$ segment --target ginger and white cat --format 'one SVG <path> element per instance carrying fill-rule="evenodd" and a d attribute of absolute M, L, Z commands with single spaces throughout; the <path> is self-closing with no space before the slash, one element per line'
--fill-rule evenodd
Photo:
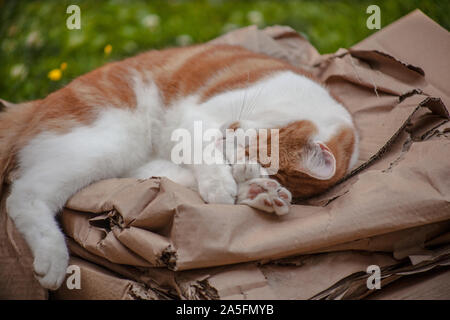
<path fill-rule="evenodd" d="M 324 87 L 303 71 L 279 60 L 234 46 L 205 44 L 196 46 L 147 52 L 132 58 L 108 64 L 74 80 L 70 84 L 41 100 L 11 106 L 0 114 L 0 174 L 2 184 L 11 179 L 7 201 L 7 212 L 28 243 L 34 256 L 34 269 L 37 278 L 44 287 L 54 289 L 60 286 L 65 276 L 69 257 L 64 237 L 54 217 L 76 191 L 95 181 L 108 178 L 127 177 L 148 178 L 154 176 L 165 176 L 180 184 L 197 190 L 207 203 L 245 204 L 269 212 L 284 214 L 288 212 L 292 196 L 309 196 L 324 191 L 345 175 L 356 162 L 358 153 L 356 132 L 350 115 L 343 106 L 334 99 Z M 265 176 L 263 167 L 253 164 L 194 164 L 176 165 L 171 160 L 171 151 L 175 142 L 171 140 L 171 133 L 178 128 L 192 130 L 194 121 L 201 121 L 204 128 L 279 129 L 279 171 L 271 176 Z"/>

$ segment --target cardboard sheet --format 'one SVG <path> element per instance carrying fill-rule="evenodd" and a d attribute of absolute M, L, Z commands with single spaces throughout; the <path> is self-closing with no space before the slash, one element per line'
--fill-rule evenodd
<path fill-rule="evenodd" d="M 161 298 L 155 292 L 144 285 L 128 279 L 123 278 L 119 275 L 99 266 L 76 257 L 71 257 L 68 265 L 77 265 L 80 269 L 80 287 L 63 285 L 58 291 L 51 295 L 51 299 L 66 300 L 137 300 L 141 299 L 146 300 L 155 300 Z"/>
<path fill-rule="evenodd" d="M 366 287 L 367 265 L 380 265 L 383 288 L 415 274 L 448 271 L 450 234 L 450 130 L 448 109 L 450 92 L 447 57 L 450 47 L 450 38 L 447 32 L 420 12 L 415 11 L 349 49 L 341 49 L 335 54 L 321 56 L 307 40 L 288 27 L 272 27 L 261 30 L 251 27 L 238 30 L 212 41 L 241 45 L 255 51 L 271 55 L 307 69 L 317 75 L 353 115 L 360 134 L 360 155 L 357 168 L 337 185 L 322 195 L 309 199 L 298 200 L 288 215 L 280 217 L 258 211 L 243 205 L 206 205 L 198 194 L 163 177 L 144 180 L 126 179 L 103 180 L 86 187 L 69 200 L 61 216 L 61 223 L 67 236 L 73 258 L 89 279 L 96 279 L 95 286 L 87 285 L 75 294 L 64 287 L 54 294 L 54 298 L 169 299 L 361 299 L 374 292 Z M 450 297 L 449 286 L 441 286 L 439 297 Z M 391 293 L 385 297 L 408 297 Z M 2 291 L 12 290 L 10 284 L 6 284 Z M 4 242 L 11 238 L 0 238 Z"/>

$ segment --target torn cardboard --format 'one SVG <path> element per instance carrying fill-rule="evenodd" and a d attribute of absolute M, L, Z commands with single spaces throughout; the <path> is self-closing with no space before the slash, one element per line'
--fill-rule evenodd
<path fill-rule="evenodd" d="M 268 54 L 309 70 L 319 77 L 329 89 L 352 113 L 360 134 L 360 155 L 357 168 L 334 187 L 322 195 L 309 199 L 298 199 L 288 216 L 278 217 L 241 205 L 206 205 L 198 194 L 165 178 L 143 180 L 127 179 L 112 179 L 97 182 L 80 191 L 69 200 L 61 216 L 61 220 L 74 261 L 80 263 L 87 276 L 98 275 L 96 285 L 75 293 L 62 288 L 53 296 L 60 299 L 106 297 L 113 299 L 133 298 L 166 299 L 361 299 L 374 293 L 367 288 L 367 266 L 375 264 L 381 267 L 383 288 L 416 274 L 448 271 L 448 253 L 446 249 L 450 241 L 450 165 L 450 134 L 447 108 L 449 100 L 448 74 L 444 71 L 449 59 L 442 59 L 450 50 L 449 34 L 419 11 L 415 11 L 348 50 L 342 48 L 335 54 L 321 56 L 304 38 L 288 27 L 271 27 L 260 31 L 255 27 L 240 29 L 217 39 L 212 42 L 242 45 L 253 51 Z M 121 293 L 115 296 L 96 292 L 97 288 Z M 105 284 L 110 277 L 116 277 L 115 288 Z M 419 38 L 427 37 L 426 43 L 416 42 L 412 29 Z M 450 298 L 450 291 L 445 291 L 438 296 Z M 14 290 L 9 283 L 3 292 Z M 130 294 L 131 288 L 141 294 Z M 437 282 L 429 281 L 431 287 Z"/>
<path fill-rule="evenodd" d="M 271 299 L 357 299 L 365 297 L 376 292 L 367 288 L 366 283 L 369 276 L 366 270 L 369 265 L 378 265 L 382 271 L 382 289 L 389 288 L 388 284 L 399 279 L 410 279 L 422 274 L 430 274 L 430 270 L 440 273 L 446 270 L 439 267 L 448 264 L 448 249 L 435 251 L 429 250 L 427 254 L 422 255 L 419 263 L 411 264 L 408 258 L 397 261 L 390 253 L 355 251 L 340 251 L 328 253 L 305 255 L 265 262 L 252 262 L 226 266 L 173 272 L 166 268 L 140 268 L 112 263 L 103 258 L 89 253 L 72 240 L 68 240 L 72 255 L 79 256 L 96 264 L 86 266 L 92 269 L 96 265 L 117 273 L 117 277 L 129 279 L 133 282 L 139 283 L 141 287 L 156 294 L 161 299 L 220 299 L 224 300 L 233 299 L 244 300 Z M 83 286 L 76 296 L 92 296 L 97 285 L 92 288 Z M 61 298 L 60 291 L 67 292 L 66 288 L 62 288 L 54 294 L 53 298 Z M 426 291 L 413 293 L 417 298 L 426 297 Z M 434 285 L 426 289 L 436 294 Z M 448 296 L 448 292 L 440 292 L 440 298 Z M 122 286 L 115 291 L 122 292 Z M 99 283 L 100 288 L 107 289 Z"/>
<path fill-rule="evenodd" d="M 66 300 L 159 300 L 165 298 L 142 284 L 128 279 L 123 278 L 119 275 L 99 266 L 76 257 L 70 257 L 69 266 L 74 265 L 80 267 L 80 287 L 63 285 L 58 291 L 51 295 L 51 299 Z"/>

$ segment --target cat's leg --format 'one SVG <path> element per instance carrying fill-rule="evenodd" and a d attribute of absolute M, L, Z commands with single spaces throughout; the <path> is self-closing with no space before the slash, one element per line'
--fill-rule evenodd
<path fill-rule="evenodd" d="M 285 188 L 279 184 L 276 180 L 270 178 L 266 170 L 257 163 L 251 162 L 248 158 L 244 156 L 245 160 L 234 164 L 232 166 L 233 175 L 237 183 L 238 189 L 236 204 L 245 204 L 251 207 L 279 215 L 283 215 L 288 213 L 292 197 L 291 193 Z"/>
<path fill-rule="evenodd" d="M 95 181 L 103 179 L 117 177 L 124 159 L 119 159 L 120 155 L 117 151 L 112 155 L 101 150 L 101 144 L 96 144 L 94 139 L 88 140 L 81 146 L 80 141 L 71 140 L 72 144 L 68 143 L 67 137 L 56 136 L 45 141 L 34 142 L 22 150 L 18 175 L 11 185 L 11 191 L 6 201 L 6 209 L 15 226 L 24 237 L 32 252 L 34 259 L 33 265 L 36 277 L 42 286 L 49 289 L 58 289 L 65 277 L 69 257 L 64 236 L 57 223 L 55 218 L 69 198 L 80 189 Z M 74 149 L 73 144 L 79 147 Z"/>
<path fill-rule="evenodd" d="M 232 174 L 232 170 L 231 166 L 224 164 L 204 164 L 202 165 L 194 165 L 191 167 L 198 184 L 198 191 L 204 200 L 208 203 L 235 204 L 237 191 L 237 184 Z"/>
<path fill-rule="evenodd" d="M 169 160 L 159 159 L 155 159 L 136 169 L 126 174 L 125 176 L 142 179 L 146 179 L 155 176 L 164 176 L 177 183 L 193 190 L 198 191 L 204 200 L 209 203 L 227 203 L 234 204 L 237 191 L 237 186 L 232 174 L 230 166 L 223 164 L 224 165 L 209 164 L 189 165 L 185 168 Z"/>
<path fill-rule="evenodd" d="M 194 125 L 200 121 L 192 120 L 195 114 L 186 116 L 186 122 L 179 127 L 188 128 L 189 134 L 189 140 L 192 136 L 194 139 L 193 149 L 184 150 L 185 147 L 190 148 L 191 144 L 182 148 L 184 154 L 190 154 L 186 159 L 178 159 L 178 152 L 174 152 L 174 148 L 170 151 L 171 159 L 174 163 L 182 163 L 185 169 L 190 170 L 196 181 L 197 185 L 197 190 L 205 202 L 210 203 L 233 204 L 235 203 L 237 192 L 237 185 L 232 173 L 231 167 L 227 162 L 223 153 L 223 137 L 219 129 L 214 129 L 219 126 L 212 119 L 204 119 L 202 122 L 204 135 L 199 135 Z M 196 119 L 201 119 L 205 115 L 199 114 Z"/>
<path fill-rule="evenodd" d="M 119 177 L 132 168 L 140 165 L 150 154 L 151 137 L 145 134 L 146 130 L 138 130 L 142 124 L 138 121 L 142 118 L 131 113 L 118 110 L 109 110 L 90 126 L 79 126 L 64 134 L 46 132 L 34 138 L 20 151 L 17 161 L 19 165 L 16 178 L 11 185 L 11 192 L 7 200 L 7 212 L 25 239 L 30 248 L 34 258 L 34 268 L 37 278 L 43 287 L 57 289 L 64 279 L 68 262 L 68 253 L 63 235 L 55 220 L 55 216 L 63 207 L 68 199 L 77 191 L 95 181 Z"/>
<path fill-rule="evenodd" d="M 64 235 L 60 230 L 55 220 L 54 215 L 60 209 L 55 206 L 55 202 L 45 192 L 50 189 L 44 184 L 47 182 L 37 183 L 29 176 L 24 176 L 13 183 L 11 189 L 11 193 L 7 200 L 7 211 L 10 217 L 14 222 L 15 226 L 24 237 L 30 248 L 34 258 L 34 265 L 35 275 L 43 287 L 50 289 L 55 289 L 59 287 L 65 278 L 69 255 L 66 247 Z M 53 196 L 58 197 L 57 192 Z"/>
<path fill-rule="evenodd" d="M 193 173 L 189 170 L 168 160 L 160 159 L 155 159 L 150 161 L 142 166 L 138 168 L 133 170 L 124 176 L 141 179 L 147 179 L 153 177 L 166 177 L 174 182 L 189 188 L 196 190 L 197 188 L 197 184 Z"/>
<path fill-rule="evenodd" d="M 68 199 L 77 191 L 95 181 L 108 178 L 119 177 L 123 167 L 128 162 L 133 162 L 126 155 L 130 155 L 133 150 L 127 150 L 120 152 L 120 144 L 114 144 L 114 148 L 106 148 L 103 136 L 101 139 L 79 140 L 62 136 L 55 136 L 32 143 L 22 150 L 18 178 L 14 180 L 11 186 L 11 192 L 6 201 L 6 207 L 8 214 L 21 234 L 23 235 L 33 254 L 35 276 L 43 287 L 50 289 L 58 289 L 65 277 L 69 256 L 64 237 L 55 219 L 56 214 L 61 210 Z"/>
<path fill-rule="evenodd" d="M 228 142 L 223 138 L 222 134 L 218 134 L 214 141 L 215 148 L 213 153 L 206 152 L 207 149 L 204 149 L 203 159 L 205 163 L 203 164 L 191 165 L 191 167 L 198 183 L 198 190 L 203 199 L 207 202 L 210 203 L 235 204 L 237 193 L 237 182 L 233 174 L 233 167 L 231 166 L 226 154 L 226 145 Z"/>

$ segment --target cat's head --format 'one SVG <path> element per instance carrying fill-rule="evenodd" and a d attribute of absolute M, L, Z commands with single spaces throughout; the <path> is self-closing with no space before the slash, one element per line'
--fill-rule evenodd
<path fill-rule="evenodd" d="M 354 128 L 350 127 L 341 127 L 331 138 L 326 141 L 320 141 L 315 138 L 317 134 L 317 127 L 310 121 L 304 120 L 291 123 L 284 127 L 278 129 L 278 148 L 277 171 L 271 175 L 290 191 L 294 197 L 304 198 L 318 194 L 328 189 L 345 175 L 349 168 L 351 160 L 356 148 L 355 144 L 356 140 Z M 264 167 L 268 168 L 271 164 L 264 163 L 259 157 L 260 154 L 267 154 L 270 158 L 274 159 L 271 153 L 272 145 L 276 140 L 272 138 L 269 132 L 268 136 L 267 144 L 262 143 L 258 143 L 258 161 Z M 268 148 L 261 152 L 260 148 Z"/>
<path fill-rule="evenodd" d="M 279 171 L 273 176 L 292 192 L 293 196 L 298 197 L 308 197 L 322 192 L 329 188 L 344 176 L 348 171 L 356 146 L 356 140 L 354 128 L 348 127 L 341 127 L 331 138 L 326 141 L 319 141 L 314 138 L 317 130 L 314 124 L 308 121 L 299 121 L 290 124 L 279 131 Z"/>

